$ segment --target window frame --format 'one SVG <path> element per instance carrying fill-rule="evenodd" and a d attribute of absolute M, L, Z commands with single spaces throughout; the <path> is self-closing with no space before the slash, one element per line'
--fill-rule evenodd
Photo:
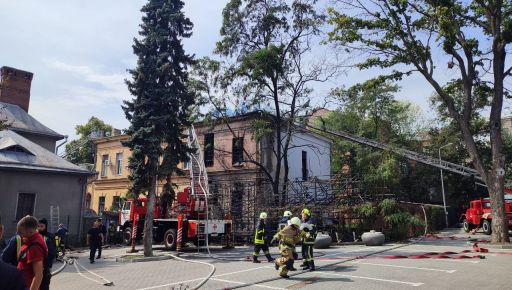
<path fill-rule="evenodd" d="M 99 196 L 98 203 L 98 215 L 102 214 L 105 210 L 106 198 L 105 196 Z M 100 209 L 102 204 L 101 202 L 103 199 L 103 210 L 101 211 Z"/>
<path fill-rule="evenodd" d="M 32 212 L 30 213 L 29 214 L 29 215 L 33 216 L 36 208 L 37 199 L 37 195 L 36 193 L 26 192 L 18 192 L 16 204 L 15 216 L 14 217 L 16 221 L 18 221 L 22 218 L 28 214 L 21 214 L 22 215 L 18 216 L 18 207 L 20 204 L 20 196 L 23 195 L 29 195 L 33 196 Z"/>
<path fill-rule="evenodd" d="M 233 137 L 232 142 L 232 165 L 237 166 L 241 166 L 244 162 L 244 138 L 243 136 L 241 137 Z M 236 145 L 239 144 L 238 146 Z"/>
<path fill-rule="evenodd" d="M 117 153 L 116 154 L 116 174 L 117 176 L 121 176 L 122 174 L 122 169 L 124 156 L 123 152 L 119 152 Z M 119 157 L 119 156 L 121 156 L 120 160 Z"/>
<path fill-rule="evenodd" d="M 302 150 L 301 153 L 301 159 L 302 165 L 301 169 L 302 173 L 302 180 L 304 181 L 308 180 L 309 176 L 308 164 L 307 155 L 307 151 Z"/>
<path fill-rule="evenodd" d="M 215 134 L 213 133 L 208 133 L 204 134 L 204 146 L 203 150 L 204 154 L 203 159 L 205 166 L 206 167 L 213 167 L 214 165 L 214 158 L 215 138 Z"/>
<path fill-rule="evenodd" d="M 101 157 L 101 163 L 102 165 L 100 175 L 102 177 L 107 177 L 107 172 L 109 164 L 109 154 L 102 154 Z M 107 157 L 106 159 L 104 158 L 105 156 Z"/>

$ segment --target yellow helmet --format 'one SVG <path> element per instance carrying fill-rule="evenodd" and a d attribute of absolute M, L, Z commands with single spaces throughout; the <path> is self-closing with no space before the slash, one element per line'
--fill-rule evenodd
<path fill-rule="evenodd" d="M 305 207 L 302 211 L 302 213 L 307 215 L 310 216 L 310 210 L 306 208 Z"/>
<path fill-rule="evenodd" d="M 267 213 L 265 212 L 261 212 L 260 215 L 260 219 L 266 219 L 267 217 Z"/>
<path fill-rule="evenodd" d="M 291 224 L 296 225 L 298 227 L 300 227 L 301 223 L 301 222 L 300 218 L 296 217 L 293 217 L 291 220 Z"/>
<path fill-rule="evenodd" d="M 287 211 L 284 212 L 283 216 L 286 217 L 291 217 L 292 216 L 292 212 L 287 210 Z"/>

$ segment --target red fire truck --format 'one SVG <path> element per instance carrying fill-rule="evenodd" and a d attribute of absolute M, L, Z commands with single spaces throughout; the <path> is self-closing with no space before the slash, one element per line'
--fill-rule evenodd
<path fill-rule="evenodd" d="M 207 217 L 207 200 L 205 200 L 204 195 L 198 196 L 190 194 L 190 189 L 188 187 L 183 191 L 177 193 L 177 198 L 174 203 L 175 204 L 169 214 L 164 214 L 159 206 L 155 206 L 153 213 L 154 220 L 153 227 L 153 241 L 156 243 L 163 243 L 167 249 L 175 250 L 179 239 L 182 243 L 191 242 L 199 246 L 207 238 L 216 237 L 220 237 L 225 245 L 229 246 L 232 234 L 231 235 L 232 222 L 228 215 L 224 216 L 223 219 L 212 219 L 212 215 Z M 119 215 L 119 219 L 120 229 L 123 233 L 123 242 L 128 245 L 132 243 L 133 226 L 134 220 L 137 224 L 136 231 L 136 236 L 140 238 L 142 234 L 147 207 L 147 198 L 127 199 Z"/>
<path fill-rule="evenodd" d="M 463 228 L 467 233 L 474 229 L 481 228 L 485 234 L 491 234 L 492 230 L 491 224 L 493 216 L 492 218 L 490 199 L 488 198 L 481 198 L 470 202 L 470 208 L 467 209 L 465 214 L 462 214 L 461 218 L 463 226 Z M 509 229 L 512 230 L 512 195 L 506 193 L 505 198 L 505 209 L 507 217 Z M 507 192 L 508 189 L 504 191 Z"/>

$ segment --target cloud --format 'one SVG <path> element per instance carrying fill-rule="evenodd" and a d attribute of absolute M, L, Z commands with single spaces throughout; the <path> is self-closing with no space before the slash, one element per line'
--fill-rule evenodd
<path fill-rule="evenodd" d="M 66 74 L 68 81 L 64 84 L 60 85 L 63 90 L 59 93 L 65 96 L 57 96 L 58 99 L 73 102 L 78 101 L 82 104 L 98 105 L 116 103 L 120 103 L 120 101 L 129 99 L 130 95 L 124 82 L 125 79 L 130 77 L 128 73 L 121 74 L 117 72 L 111 73 L 106 73 L 87 65 L 79 65 L 66 63 L 58 60 L 44 60 L 45 63 L 49 69 L 53 69 Z"/>

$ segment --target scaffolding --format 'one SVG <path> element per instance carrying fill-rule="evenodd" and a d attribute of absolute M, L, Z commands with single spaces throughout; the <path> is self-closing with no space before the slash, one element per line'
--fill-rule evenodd
<path fill-rule="evenodd" d="M 303 207 L 312 208 L 316 216 L 323 221 L 334 219 L 339 208 L 370 201 L 374 201 L 375 196 L 367 196 L 361 190 L 360 186 L 361 182 L 358 177 L 346 177 L 338 175 L 334 176 L 313 177 L 307 180 L 298 180 L 288 181 L 286 185 L 287 190 L 282 201 L 283 207 L 274 201 L 278 200 L 273 192 L 271 183 L 261 178 L 229 178 L 217 179 L 211 178 L 209 183 L 211 197 L 210 202 L 222 210 L 222 214 L 232 217 L 235 241 L 239 243 L 251 243 L 259 213 L 265 210 L 269 215 L 268 222 L 271 228 L 277 228 L 278 221 L 285 210 L 291 210 L 298 216 Z"/>

